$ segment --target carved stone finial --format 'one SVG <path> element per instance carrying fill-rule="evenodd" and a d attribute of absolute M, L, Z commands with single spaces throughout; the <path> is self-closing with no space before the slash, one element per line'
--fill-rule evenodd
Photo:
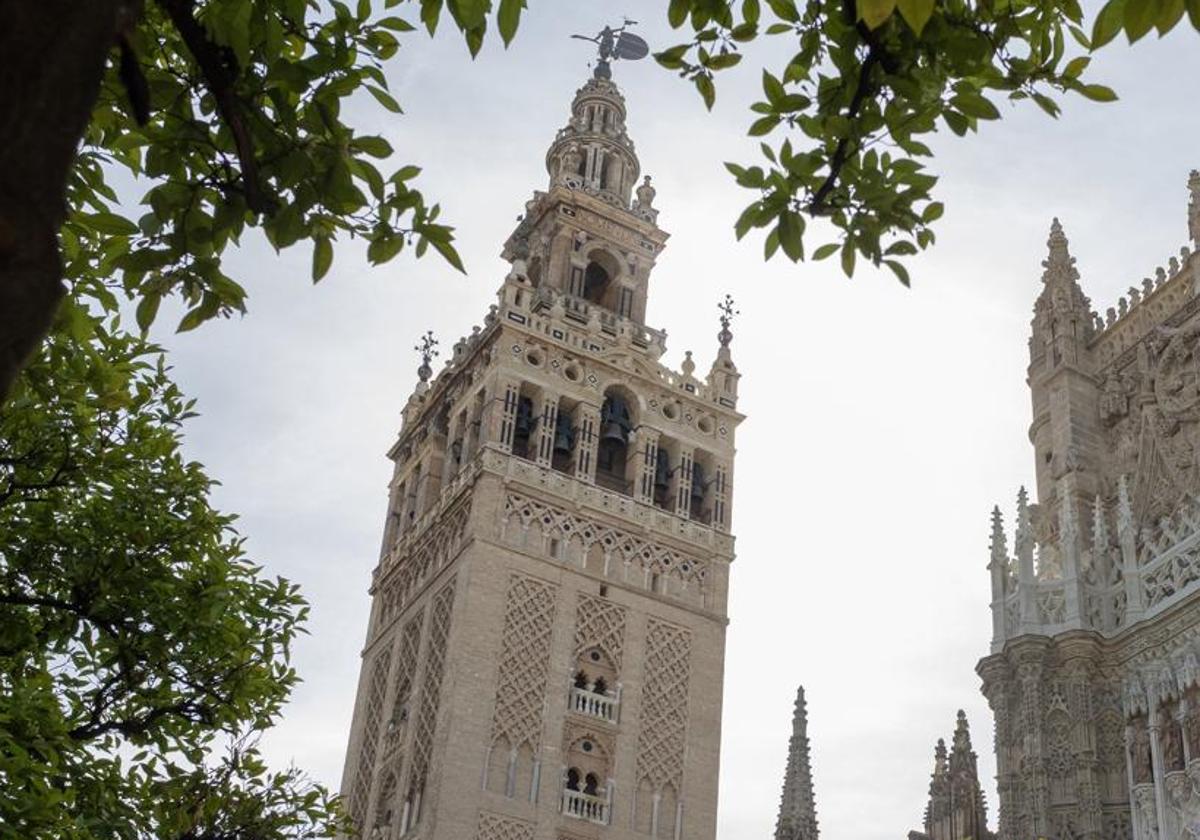
<path fill-rule="evenodd" d="M 692 358 L 692 351 L 685 351 L 685 358 L 681 365 L 681 371 L 685 377 L 692 377 L 695 369 L 695 363 Z"/>
<path fill-rule="evenodd" d="M 1007 563 L 1007 542 L 1003 522 L 1003 517 L 998 504 L 993 509 L 991 516 L 991 529 L 990 548 L 992 560 L 998 563 Z"/>
<path fill-rule="evenodd" d="M 419 344 L 414 346 L 414 350 L 420 354 L 422 362 L 418 369 L 418 375 L 421 383 L 427 383 L 432 375 L 431 361 L 440 353 L 437 349 L 438 341 L 431 330 L 421 337 Z"/>
<path fill-rule="evenodd" d="M 735 302 L 731 295 L 726 294 L 724 300 L 718 304 L 718 308 L 721 313 L 720 320 L 722 329 L 718 336 L 720 342 L 723 347 L 728 347 L 732 340 L 733 335 L 730 330 L 731 325 L 734 317 L 741 312 L 735 308 Z"/>
<path fill-rule="evenodd" d="M 1126 476 L 1122 474 L 1118 480 L 1118 493 L 1117 516 L 1118 531 L 1123 534 L 1133 528 L 1133 514 Z"/>
<path fill-rule="evenodd" d="M 1189 177 L 1188 186 L 1190 194 L 1188 223 L 1189 221 L 1189 233 L 1193 241 L 1200 247 L 1200 170 L 1192 170 Z"/>
<path fill-rule="evenodd" d="M 1048 251 L 1047 259 L 1042 262 L 1044 270 L 1043 281 L 1048 284 L 1056 281 L 1061 282 L 1069 282 L 1078 279 L 1078 274 L 1075 268 L 1075 259 L 1069 254 L 1068 242 L 1058 218 L 1053 218 L 1050 234 L 1047 241 Z"/>

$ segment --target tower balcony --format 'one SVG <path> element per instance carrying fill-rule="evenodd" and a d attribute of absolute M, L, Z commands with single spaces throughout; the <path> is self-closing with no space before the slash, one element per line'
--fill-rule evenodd
<path fill-rule="evenodd" d="M 534 315 L 545 314 L 551 310 L 557 299 L 562 304 L 564 320 L 583 326 L 593 325 L 601 336 L 614 339 L 626 335 L 633 346 L 650 350 L 656 360 L 666 352 L 666 331 L 654 329 L 581 297 L 552 289 L 546 286 L 540 286 L 535 290 L 528 310 Z"/>
<path fill-rule="evenodd" d="M 569 692 L 568 705 L 569 711 L 598 719 L 613 724 L 618 723 L 620 702 L 619 689 L 615 696 L 605 692 L 598 692 L 572 685 Z"/>
<path fill-rule="evenodd" d="M 563 792 L 561 803 L 561 813 L 566 816 L 600 825 L 609 825 L 611 805 L 609 796 L 598 796 L 567 788 Z"/>

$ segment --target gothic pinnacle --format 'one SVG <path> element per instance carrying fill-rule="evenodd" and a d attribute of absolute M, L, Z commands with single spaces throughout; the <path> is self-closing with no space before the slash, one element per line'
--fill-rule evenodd
<path fill-rule="evenodd" d="M 992 529 L 991 527 L 990 549 L 993 562 L 1007 563 L 1007 544 L 1002 514 L 997 504 L 993 509 L 991 516 Z"/>
<path fill-rule="evenodd" d="M 1078 279 L 1078 274 L 1074 265 L 1075 261 L 1069 252 L 1069 244 L 1059 220 L 1055 217 L 1052 222 L 1049 236 L 1047 242 L 1048 256 L 1042 263 L 1044 270 L 1042 281 L 1048 284 L 1056 282 L 1063 283 L 1070 283 Z"/>
<path fill-rule="evenodd" d="M 806 704 L 803 686 L 799 686 L 794 708 L 792 737 L 789 742 L 789 751 L 779 813 L 774 840 L 817 840 L 818 830 L 812 785 L 807 724 Z"/>

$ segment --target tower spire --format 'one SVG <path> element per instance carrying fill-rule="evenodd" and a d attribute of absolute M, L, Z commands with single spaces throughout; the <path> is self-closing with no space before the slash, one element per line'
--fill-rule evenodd
<path fill-rule="evenodd" d="M 809 742 L 807 734 L 807 719 L 804 689 L 802 685 L 797 690 L 793 719 L 793 729 L 789 744 L 789 752 L 775 836 L 775 840 L 817 840 L 818 832 L 811 775 Z"/>

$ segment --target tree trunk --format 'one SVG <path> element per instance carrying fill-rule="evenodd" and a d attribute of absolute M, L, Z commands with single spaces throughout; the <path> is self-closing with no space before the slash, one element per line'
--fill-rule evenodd
<path fill-rule="evenodd" d="M 5 398 L 24 363 L 48 332 L 64 290 L 57 234 L 67 215 L 66 190 L 71 166 L 95 104 L 109 53 L 120 33 L 140 17 L 141 0 L 0 0 L 0 313 L 0 402 Z"/>

